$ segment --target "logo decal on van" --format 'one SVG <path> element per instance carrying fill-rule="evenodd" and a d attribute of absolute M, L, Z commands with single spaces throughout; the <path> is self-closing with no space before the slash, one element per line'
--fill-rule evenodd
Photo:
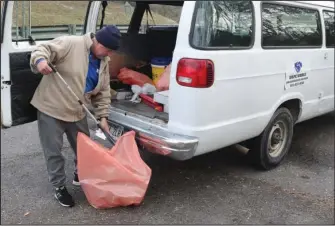
<path fill-rule="evenodd" d="M 302 63 L 299 61 L 295 63 L 294 66 L 297 73 L 299 73 L 302 67 Z"/>
<path fill-rule="evenodd" d="M 299 61 L 295 63 L 294 66 L 296 73 L 286 73 L 285 77 L 286 77 L 285 85 L 285 89 L 286 89 L 297 87 L 306 84 L 306 83 L 308 80 L 308 75 L 306 71 L 302 70 L 302 63 Z"/>

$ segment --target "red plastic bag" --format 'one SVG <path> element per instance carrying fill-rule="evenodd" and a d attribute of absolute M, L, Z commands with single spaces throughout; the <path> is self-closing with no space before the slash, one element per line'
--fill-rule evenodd
<path fill-rule="evenodd" d="M 156 85 L 157 91 L 162 91 L 169 90 L 170 76 L 171 68 L 171 64 L 169 65 L 165 68 L 165 70 L 162 74 Z"/>
<path fill-rule="evenodd" d="M 127 68 L 122 68 L 120 71 L 120 72 L 117 77 L 122 83 L 130 85 L 139 85 L 140 87 L 144 87 L 142 86 L 147 83 L 154 85 L 153 81 L 146 75 L 129 69 Z"/>
<path fill-rule="evenodd" d="M 110 150 L 90 139 L 91 138 L 82 133 L 78 133 L 77 145 L 78 149 L 78 175 L 81 186 L 89 203 L 95 208 L 100 209 L 120 206 L 139 205 L 143 201 L 151 176 L 151 170 L 141 158 L 135 140 L 135 132 L 131 131 L 126 133 L 118 139 L 117 143 Z"/>

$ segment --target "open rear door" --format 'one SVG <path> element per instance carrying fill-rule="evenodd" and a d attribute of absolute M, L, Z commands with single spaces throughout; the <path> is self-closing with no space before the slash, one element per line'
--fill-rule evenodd
<path fill-rule="evenodd" d="M 31 51 L 39 44 L 62 35 L 81 35 L 86 32 L 86 23 L 91 3 L 88 1 L 5 1 L 2 8 L 1 41 L 1 118 L 3 127 L 9 127 L 31 122 L 37 119 L 36 109 L 30 103 L 36 89 L 43 75 L 37 75 L 32 73 L 29 65 L 30 55 Z"/>

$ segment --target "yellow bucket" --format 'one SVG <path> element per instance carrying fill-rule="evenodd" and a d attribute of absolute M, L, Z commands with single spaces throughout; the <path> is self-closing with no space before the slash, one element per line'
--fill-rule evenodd
<path fill-rule="evenodd" d="M 164 71 L 165 71 L 165 68 L 171 63 L 172 59 L 173 58 L 159 57 L 155 57 L 151 59 L 152 75 L 152 79 L 154 84 L 156 85 Z"/>
<path fill-rule="evenodd" d="M 153 80 L 152 78 L 154 84 L 156 85 L 160 78 L 166 67 L 166 66 L 155 65 L 151 64 L 152 70 L 152 76 Z"/>

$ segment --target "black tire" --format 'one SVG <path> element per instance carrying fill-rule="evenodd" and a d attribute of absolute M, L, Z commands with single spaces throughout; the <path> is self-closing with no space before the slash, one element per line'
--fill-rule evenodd
<path fill-rule="evenodd" d="M 248 145 L 250 150 L 248 153 L 248 157 L 256 167 L 265 170 L 269 170 L 274 168 L 280 164 L 283 160 L 291 146 L 292 141 L 294 124 L 294 120 L 292 115 L 290 111 L 286 108 L 282 107 L 277 110 L 264 130 L 261 135 L 251 140 Z M 272 145 L 272 144 L 280 146 L 276 152 Z M 277 133 L 281 133 L 279 137 Z M 270 148 L 268 143 L 268 142 L 270 142 Z M 279 141 L 279 144 L 275 143 Z M 281 136 L 284 135 L 284 137 Z"/>

